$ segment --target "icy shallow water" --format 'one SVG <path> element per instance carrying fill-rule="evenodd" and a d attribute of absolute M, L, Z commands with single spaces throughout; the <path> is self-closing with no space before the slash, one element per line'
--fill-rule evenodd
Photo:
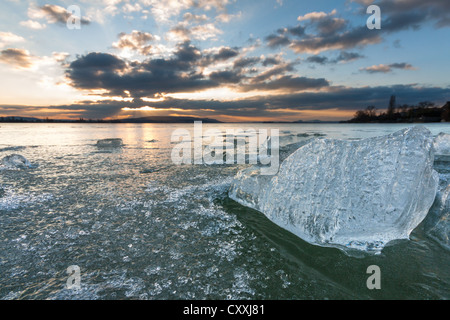
<path fill-rule="evenodd" d="M 170 142 L 171 132 L 181 127 L 191 130 L 192 125 L 134 124 L 2 124 L 0 128 L 0 158 L 15 153 L 22 155 L 38 167 L 22 170 L 0 170 L 0 183 L 5 193 L 0 199 L 0 298 L 5 299 L 368 299 L 450 299 L 450 252 L 426 234 L 421 225 L 412 233 L 411 239 L 390 244 L 378 255 L 361 254 L 350 256 L 337 249 L 313 246 L 275 225 L 261 214 L 238 204 L 228 198 L 227 193 L 232 178 L 242 166 L 232 165 L 172 165 L 170 156 L 173 146 Z M 284 124 L 269 126 L 280 129 L 282 145 L 316 135 L 344 139 L 357 139 L 389 134 L 406 126 L 402 125 Z M 382 273 L 382 289 L 373 291 L 366 289 L 367 269 L 371 265 L 378 265 Z M 67 266 L 78 265 L 81 271 L 81 290 L 66 289 Z M 99 139 L 121 138 L 125 144 L 122 148 L 102 149 L 95 145 Z M 259 124 L 235 125 L 204 125 L 202 129 L 251 128 L 266 128 L 270 125 Z M 450 125 L 433 124 L 426 127 L 435 135 L 441 132 L 450 133 Z"/>

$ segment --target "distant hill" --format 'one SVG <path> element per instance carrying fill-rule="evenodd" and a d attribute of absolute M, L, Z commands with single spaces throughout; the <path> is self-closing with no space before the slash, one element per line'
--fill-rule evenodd
<path fill-rule="evenodd" d="M 174 116 L 154 116 L 138 118 L 119 119 L 113 120 L 99 120 L 83 119 L 73 120 L 51 119 L 43 119 L 27 117 L 11 116 L 6 117 L 0 117 L 0 122 L 26 122 L 49 123 L 192 123 L 195 121 L 201 121 L 204 123 L 221 123 L 220 121 L 213 119 L 206 118 L 186 117 L 182 116 L 178 117 Z"/>
<path fill-rule="evenodd" d="M 0 117 L 0 122 L 15 122 L 13 123 L 22 122 L 49 123 L 192 123 L 196 121 L 200 121 L 203 123 L 224 123 L 218 120 L 209 118 L 201 118 L 185 116 L 152 116 L 136 118 L 105 120 L 99 120 L 85 119 L 81 118 L 77 120 L 59 119 L 42 119 L 30 117 L 10 116 L 5 117 Z M 273 123 L 283 123 L 287 124 L 292 123 L 337 123 L 337 121 L 332 121 L 310 120 L 308 121 L 298 120 L 293 122 L 285 121 L 254 121 L 248 123 L 264 123 L 268 124 Z"/>
<path fill-rule="evenodd" d="M 31 117 L 10 116 L 9 116 L 7 117 L 0 117 L 0 122 L 37 122 L 41 121 L 40 119 Z"/>
<path fill-rule="evenodd" d="M 316 124 L 325 123 L 337 123 L 340 121 L 331 121 L 315 120 L 299 120 L 291 122 L 294 123 L 298 123 L 311 124 L 318 123 Z"/>
<path fill-rule="evenodd" d="M 213 119 L 205 118 L 187 117 L 179 116 L 181 117 L 171 116 L 148 116 L 150 117 L 135 118 L 125 119 L 119 120 L 119 122 L 124 123 L 191 123 L 195 121 L 201 121 L 204 123 L 221 123 L 220 121 Z"/>

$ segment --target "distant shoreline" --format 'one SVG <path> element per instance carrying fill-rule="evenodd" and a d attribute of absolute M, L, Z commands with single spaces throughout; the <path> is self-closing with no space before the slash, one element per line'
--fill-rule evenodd
<path fill-rule="evenodd" d="M 258 121 L 236 122 L 208 121 L 214 119 L 195 119 L 183 121 L 138 121 L 116 120 L 86 120 L 80 121 L 80 120 L 42 119 L 29 120 L 17 119 L 10 119 L 4 120 L 0 118 L 0 123 L 13 123 L 42 124 L 46 123 L 59 124 L 112 124 L 189 124 L 196 121 L 200 121 L 206 124 L 238 124 L 242 123 L 255 124 L 421 124 L 444 123 L 449 123 L 444 121 L 418 121 L 406 122 L 384 121 L 377 121 L 357 122 L 349 120 L 335 121 L 295 121 L 291 122 L 283 121 Z"/>
<path fill-rule="evenodd" d="M 89 123 L 95 124 L 104 123 L 145 123 L 168 124 L 173 124 L 192 123 L 196 121 L 200 121 L 207 124 L 210 123 L 222 124 L 245 123 L 280 124 L 310 124 L 333 123 L 342 123 L 342 121 L 323 121 L 319 120 L 305 121 L 298 120 L 290 122 L 286 121 L 259 121 L 237 122 L 223 122 L 215 119 L 205 118 L 183 117 L 147 117 L 141 118 L 119 119 L 109 120 L 95 119 L 97 120 L 89 119 L 80 119 L 76 120 L 60 119 L 48 119 L 34 118 L 15 116 L 10 116 L 6 117 L 0 117 L 0 123 Z"/>

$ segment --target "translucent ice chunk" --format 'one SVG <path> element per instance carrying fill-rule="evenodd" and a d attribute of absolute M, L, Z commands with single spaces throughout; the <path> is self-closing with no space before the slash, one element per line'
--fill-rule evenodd
<path fill-rule="evenodd" d="M 450 184 L 444 189 L 439 191 L 436 198 L 435 202 L 429 213 L 425 222 L 425 229 L 428 235 L 429 235 L 436 240 L 445 247 L 450 250 L 450 188 Z"/>
<path fill-rule="evenodd" d="M 450 134 L 441 133 L 435 138 L 434 142 L 435 156 L 435 161 L 440 162 L 444 161 L 445 162 L 450 162 Z"/>
<path fill-rule="evenodd" d="M 2 159 L 0 167 L 4 168 L 5 169 L 22 169 L 31 168 L 35 167 L 23 156 L 18 154 L 13 154 L 8 156 L 7 156 Z"/>
<path fill-rule="evenodd" d="M 114 138 L 116 139 L 106 139 L 98 140 L 97 143 L 97 147 L 102 148 L 114 148 L 121 147 L 123 146 L 123 142 L 122 139 L 118 138 Z"/>
<path fill-rule="evenodd" d="M 438 155 L 449 155 L 450 157 L 450 134 L 441 133 L 435 138 L 434 143 L 435 153 Z"/>
<path fill-rule="evenodd" d="M 397 239 L 407 239 L 412 230 L 425 218 L 435 198 L 439 179 L 437 173 L 433 169 L 433 140 L 430 132 L 424 127 L 414 127 L 386 136 L 354 141 L 323 139 L 316 139 L 295 151 L 283 162 L 277 175 L 273 176 L 261 176 L 258 168 L 250 168 L 240 172 L 233 181 L 228 195 L 237 202 L 260 211 L 275 223 L 311 243 L 324 246 L 342 246 L 365 250 L 380 250 L 390 241 Z"/>

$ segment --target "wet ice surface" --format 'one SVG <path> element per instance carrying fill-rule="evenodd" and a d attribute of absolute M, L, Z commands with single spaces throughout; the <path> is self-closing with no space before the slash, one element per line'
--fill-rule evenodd
<path fill-rule="evenodd" d="M 417 298 L 449 298 L 449 252 L 419 227 L 413 233 L 410 241 L 402 241 L 386 247 L 380 256 L 349 257 L 336 249 L 312 246 L 276 226 L 261 214 L 238 204 L 228 198 L 227 193 L 232 178 L 241 167 L 233 165 L 196 166 L 192 165 L 175 166 L 170 163 L 170 134 L 174 128 L 163 126 L 133 126 L 97 128 L 92 126 L 75 128 L 69 126 L 37 128 L 6 127 L 2 125 L 0 149 L 21 145 L 21 149 L 0 151 L 0 158 L 17 152 L 39 167 L 20 170 L 1 170 L 0 184 L 5 193 L 0 199 L 0 299 L 248 299 Z M 343 137 L 341 132 L 354 139 L 394 132 L 397 128 L 369 128 L 353 126 L 346 127 L 285 127 L 284 140 L 309 139 L 315 134 Z M 383 290 L 374 293 L 365 288 L 367 266 L 378 264 L 383 272 Z M 81 290 L 70 290 L 65 288 L 68 275 L 65 270 L 71 265 L 78 265 L 81 270 Z M 96 146 L 97 140 L 123 138 L 124 146 L 113 152 L 100 152 Z M 31 131 L 27 140 L 11 142 L 21 132 Z M 61 133 L 52 140 L 45 139 L 46 135 L 52 135 L 56 129 Z M 446 127 L 433 130 L 434 134 L 445 131 Z"/>

